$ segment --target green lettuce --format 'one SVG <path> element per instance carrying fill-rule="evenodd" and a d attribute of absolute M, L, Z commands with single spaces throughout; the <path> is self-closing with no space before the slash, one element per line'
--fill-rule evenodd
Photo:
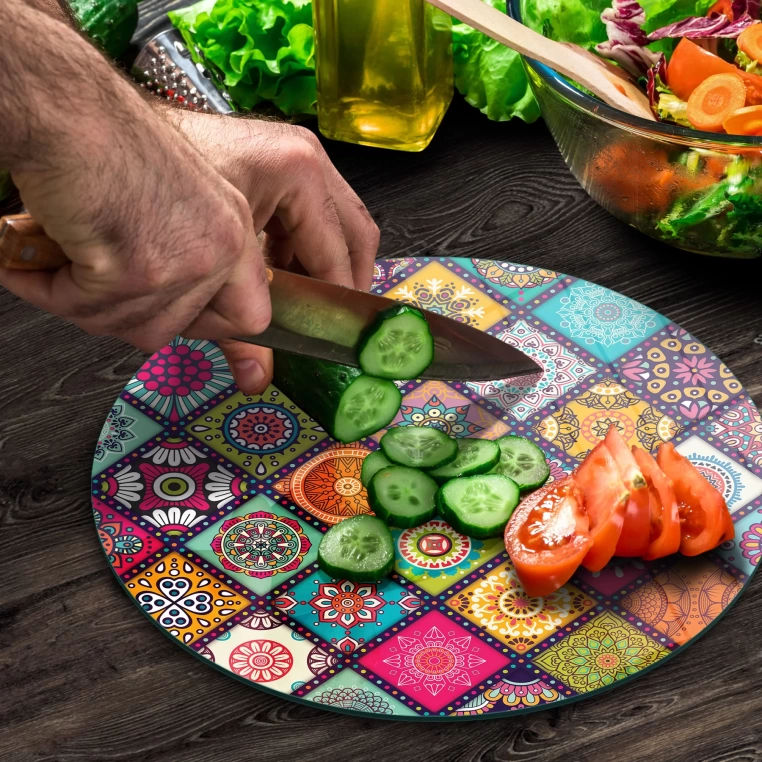
<path fill-rule="evenodd" d="M 0 201 L 5 200 L 11 193 L 14 187 L 11 178 L 10 173 L 6 170 L 0 169 Z"/>
<path fill-rule="evenodd" d="M 243 109 L 251 109 L 264 101 L 271 102 L 287 115 L 316 113 L 316 89 L 311 0 L 202 0 L 197 4 L 169 14 L 171 22 L 181 33 L 194 57 L 210 66 L 228 91 L 236 106 Z"/>
<path fill-rule="evenodd" d="M 603 10 L 611 5 L 611 0 L 522 0 L 521 10 L 522 20 L 525 25 L 551 39 L 574 43 L 591 50 L 598 44 L 607 40 L 606 29 L 600 17 Z"/>
<path fill-rule="evenodd" d="M 532 92 L 519 54 L 465 24 L 453 19 L 453 49 L 455 84 L 468 103 L 478 109 L 492 121 L 506 121 L 517 116 L 526 122 L 533 122 L 539 118 L 540 110 Z M 506 0 L 485 0 L 491 5 L 506 12 Z"/>
<path fill-rule="evenodd" d="M 735 57 L 735 62 L 738 67 L 749 73 L 758 74 L 760 66 L 758 61 L 751 58 L 745 53 L 739 49 Z"/>

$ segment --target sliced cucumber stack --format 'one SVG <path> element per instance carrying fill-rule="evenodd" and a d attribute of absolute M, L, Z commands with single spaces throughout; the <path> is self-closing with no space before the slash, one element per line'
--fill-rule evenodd
<path fill-rule="evenodd" d="M 436 497 L 438 489 L 437 483 L 426 474 L 418 470 L 401 466 L 389 466 L 378 471 L 372 478 L 368 489 L 369 503 L 376 515 L 390 525 L 399 528 L 415 527 L 425 523 L 433 517 L 436 511 Z"/>
<path fill-rule="evenodd" d="M 500 461 L 500 449 L 495 441 L 482 439 L 466 439 L 457 439 L 458 453 L 454 461 L 446 465 L 430 471 L 429 475 L 441 484 L 458 477 L 477 475 L 489 472 Z"/>
<path fill-rule="evenodd" d="M 386 576 L 392 571 L 395 562 L 393 538 L 386 524 L 378 518 L 368 515 L 358 515 L 344 520 L 330 528 L 323 537 L 318 548 L 318 566 L 334 579 L 345 579 L 357 582 L 375 582 Z"/>
<path fill-rule="evenodd" d="M 401 404 L 401 394 L 392 381 L 365 376 L 359 369 L 304 357 L 286 352 L 276 351 L 274 384 L 286 394 L 291 400 L 308 413 L 335 439 L 343 443 L 351 443 L 385 428 L 395 417 Z"/>
<path fill-rule="evenodd" d="M 544 485 L 551 473 L 544 452 L 534 443 L 523 437 L 512 435 L 507 435 L 496 440 L 501 452 L 499 463 L 492 469 L 491 473 L 507 476 L 515 482 L 523 493 L 535 490 Z"/>
<path fill-rule="evenodd" d="M 501 536 L 510 517 L 520 500 L 520 490 L 514 481 L 506 476 L 488 474 L 455 479 L 447 482 L 439 491 L 437 501 L 440 515 L 457 531 L 472 538 L 483 539 Z"/>
<path fill-rule="evenodd" d="M 379 314 L 371 326 L 366 330 L 358 348 L 358 361 L 363 371 L 368 375 L 393 380 L 402 380 L 415 379 L 429 367 L 434 357 L 434 342 L 426 320 L 421 311 L 406 305 L 398 305 Z"/>
<path fill-rule="evenodd" d="M 438 429 L 428 427 L 406 426 L 391 429 L 384 434 L 380 441 L 381 448 L 385 456 L 393 463 L 411 468 L 428 469 L 434 469 L 448 464 L 456 459 L 458 452 L 457 442 Z"/>
<path fill-rule="evenodd" d="M 364 487 L 368 487 L 372 478 L 376 472 L 393 464 L 384 456 L 382 451 L 374 451 L 365 457 L 361 471 L 361 481 Z"/>

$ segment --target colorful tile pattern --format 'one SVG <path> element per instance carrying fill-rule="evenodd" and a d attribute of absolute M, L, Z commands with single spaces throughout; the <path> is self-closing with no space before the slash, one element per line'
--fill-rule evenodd
<path fill-rule="evenodd" d="M 598 573 L 580 569 L 562 589 L 544 598 L 530 598 L 521 587 L 500 538 L 480 542 L 459 534 L 438 517 L 418 528 L 393 531 L 397 553 L 395 572 L 377 585 L 330 579 L 317 567 L 317 550 L 324 531 L 346 517 L 371 512 L 360 478 L 362 463 L 383 433 L 348 446 L 334 442 L 316 422 L 273 386 L 255 398 L 240 393 L 216 344 L 178 339 L 145 362 L 112 407 L 98 441 L 91 482 L 94 518 L 104 553 L 128 593 L 154 622 L 196 653 L 245 682 L 328 709 L 380 717 L 457 719 L 531 710 L 585 697 L 643 672 L 688 644 L 726 611 L 760 565 L 762 556 L 762 418 L 731 373 L 712 352 L 659 314 L 610 291 L 542 268 L 501 262 L 411 258 L 376 262 L 373 291 L 400 300 L 409 301 L 486 330 L 532 355 L 544 368 L 540 377 L 475 384 L 466 382 L 398 382 L 404 402 L 392 426 L 430 426 L 459 437 L 495 438 L 510 432 L 530 437 L 546 450 L 553 480 L 564 477 L 614 423 L 629 442 L 651 449 L 670 439 L 724 494 L 733 512 L 736 537 L 711 553 L 694 558 L 676 556 L 655 562 L 615 558 Z"/>

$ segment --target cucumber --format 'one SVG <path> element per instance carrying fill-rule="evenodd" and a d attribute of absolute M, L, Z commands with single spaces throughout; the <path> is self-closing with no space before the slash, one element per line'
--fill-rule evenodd
<path fill-rule="evenodd" d="M 359 369 L 280 351 L 275 351 L 274 385 L 314 419 L 337 441 L 348 444 L 385 428 L 396 416 L 401 404 L 401 394 L 393 382 L 364 375 Z"/>
<path fill-rule="evenodd" d="M 441 484 L 458 477 L 477 475 L 489 472 L 500 460 L 500 449 L 495 441 L 482 439 L 466 439 L 457 439 L 458 454 L 455 460 L 446 465 L 430 471 L 429 475 Z"/>
<path fill-rule="evenodd" d="M 447 482 L 440 490 L 437 497 L 437 503 L 440 515 L 458 532 L 476 539 L 485 539 L 502 536 L 507 523 L 520 500 L 520 491 L 514 480 L 502 475 L 487 474 L 456 479 Z"/>
<path fill-rule="evenodd" d="M 127 49 L 138 24 L 138 0 L 69 0 L 69 6 L 81 29 L 105 52 L 112 58 L 119 58 Z"/>
<path fill-rule="evenodd" d="M 391 429 L 384 434 L 380 441 L 381 448 L 385 456 L 393 463 L 411 468 L 434 469 L 448 464 L 456 459 L 458 452 L 457 442 L 438 429 L 427 427 L 406 426 Z"/>
<path fill-rule="evenodd" d="M 434 341 L 422 311 L 406 305 L 399 305 L 379 313 L 374 323 L 365 330 L 358 347 L 358 361 L 363 371 L 372 376 L 394 380 L 402 380 L 415 379 L 427 369 L 434 359 Z"/>
<path fill-rule="evenodd" d="M 318 565 L 323 571 L 334 579 L 344 579 L 356 582 L 376 582 L 391 573 L 395 562 L 393 537 L 385 523 L 376 517 L 365 514 L 350 517 L 331 527 L 322 538 L 318 550 Z"/>
<path fill-rule="evenodd" d="M 368 491 L 369 504 L 376 515 L 390 525 L 399 528 L 415 527 L 425 523 L 433 517 L 436 511 L 436 496 L 438 489 L 437 483 L 426 474 L 418 470 L 402 466 L 389 466 L 378 471 L 371 480 Z"/>
<path fill-rule="evenodd" d="M 372 478 L 376 472 L 388 466 L 392 465 L 381 451 L 374 451 L 365 457 L 362 467 L 361 474 L 361 481 L 364 487 L 368 487 Z"/>
<path fill-rule="evenodd" d="M 530 492 L 544 485 L 551 473 L 544 452 L 535 444 L 526 438 L 514 435 L 507 435 L 496 440 L 501 452 L 499 463 L 492 469 L 491 473 L 507 476 L 517 483 L 522 493 Z"/>

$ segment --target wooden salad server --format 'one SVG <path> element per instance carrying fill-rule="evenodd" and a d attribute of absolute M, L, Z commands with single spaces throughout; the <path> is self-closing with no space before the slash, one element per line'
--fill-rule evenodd
<path fill-rule="evenodd" d="M 480 0 L 427 0 L 427 2 L 525 56 L 537 60 L 582 85 L 611 106 L 636 116 L 654 121 L 647 96 L 637 85 L 633 77 L 623 69 L 576 45 L 551 40 L 528 28 L 497 9 Z"/>

